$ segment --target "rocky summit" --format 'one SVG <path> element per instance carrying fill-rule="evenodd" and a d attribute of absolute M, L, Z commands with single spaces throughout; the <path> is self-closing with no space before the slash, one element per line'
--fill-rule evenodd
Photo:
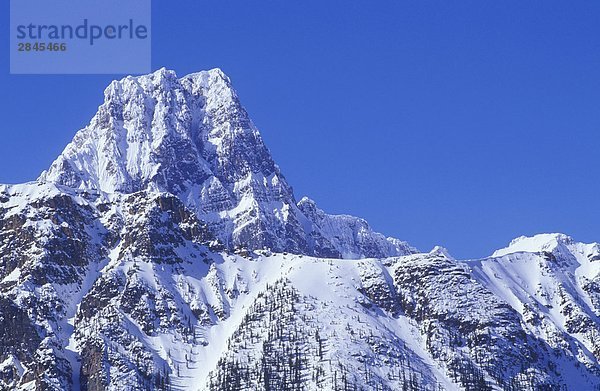
<path fill-rule="evenodd" d="M 486 259 L 457 261 L 441 246 L 423 253 L 405 242 L 373 231 L 365 220 L 352 216 L 327 214 L 306 196 L 298 201 L 237 96 L 228 77 L 218 68 L 178 78 L 173 71 L 162 69 L 152 74 L 115 81 L 104 91 L 104 102 L 86 127 L 78 131 L 66 149 L 36 181 L 17 185 L 0 185 L 0 390 L 291 390 L 600 390 L 600 245 L 580 243 L 561 233 L 518 238 Z"/>

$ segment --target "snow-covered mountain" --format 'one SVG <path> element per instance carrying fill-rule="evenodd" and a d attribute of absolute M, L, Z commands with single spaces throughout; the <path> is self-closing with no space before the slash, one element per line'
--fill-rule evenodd
<path fill-rule="evenodd" d="M 82 190 L 95 191 L 105 194 L 128 194 L 141 191 L 166 192 L 173 194 L 210 226 L 216 237 L 229 249 L 241 246 L 251 249 L 267 249 L 330 257 L 351 256 L 356 258 L 403 255 L 413 251 L 406 243 L 374 233 L 363 220 L 352 218 L 336 219 L 337 223 L 320 226 L 300 211 L 291 188 L 270 154 L 231 86 L 230 80 L 218 69 L 192 74 L 178 79 L 174 72 L 162 69 L 152 74 L 115 81 L 105 90 L 105 100 L 88 126 L 77 133 L 74 139 L 49 169 L 40 176 L 39 181 L 50 182 Z"/>
<path fill-rule="evenodd" d="M 600 390 L 600 244 L 581 244 L 562 234 L 550 234 L 519 238 L 486 259 L 457 261 L 442 247 L 423 253 L 402 241 L 374 232 L 362 218 L 328 215 L 307 197 L 297 200 L 227 79 L 219 69 L 177 78 L 174 72 L 162 69 L 152 74 L 113 82 L 105 91 L 105 100 L 88 126 L 81 130 L 47 171 L 34 183 L 0 186 L 0 390 L 167 390 Z"/>

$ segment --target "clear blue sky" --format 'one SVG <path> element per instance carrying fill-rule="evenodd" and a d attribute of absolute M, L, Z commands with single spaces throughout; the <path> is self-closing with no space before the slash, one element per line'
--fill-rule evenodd
<path fill-rule="evenodd" d="M 407 240 L 424 251 L 436 244 L 446 246 L 457 258 L 483 257 L 518 235 L 562 231 L 582 241 L 600 241 L 600 161 L 600 1 L 369 1 L 153 1 L 153 68 L 167 67 L 181 74 L 220 66 L 229 76 L 297 196 L 310 195 L 325 211 L 363 216 L 380 232 Z M 88 122 L 101 102 L 103 89 L 115 76 L 10 76 L 7 56 L 0 56 L 0 91 L 1 142 L 0 147 L 0 184 L 33 180 L 61 151 L 74 134 Z M 2 16 L 0 51 L 8 54 L 8 1 L 0 4 Z"/>

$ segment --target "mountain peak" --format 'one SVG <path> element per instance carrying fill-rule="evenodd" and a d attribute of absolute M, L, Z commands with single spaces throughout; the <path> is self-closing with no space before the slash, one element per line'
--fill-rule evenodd
<path fill-rule="evenodd" d="M 270 248 L 274 250 L 332 257 L 380 257 L 403 254 L 413 250 L 407 243 L 373 232 L 364 220 L 349 216 L 330 216 L 306 201 L 297 205 L 292 189 L 273 160 L 258 131 L 242 106 L 229 78 L 219 68 L 193 73 L 179 79 L 174 71 L 162 68 L 153 73 L 140 76 L 129 76 L 111 83 L 105 91 L 105 100 L 87 126 L 79 131 L 63 152 L 39 178 L 39 182 L 49 182 L 72 188 L 119 195 L 148 190 L 169 193 L 177 197 L 211 227 L 215 236 L 229 247 L 244 246 L 251 249 Z"/>
<path fill-rule="evenodd" d="M 432 255 L 440 256 L 449 260 L 455 260 L 455 259 L 446 248 L 438 245 L 437 245 L 428 253 Z"/>
<path fill-rule="evenodd" d="M 184 190 L 185 183 L 200 184 L 210 176 L 211 166 L 215 159 L 214 152 L 225 144 L 235 149 L 237 134 L 251 133 L 258 150 L 265 149 L 256 130 L 250 122 L 245 111 L 241 106 L 227 76 L 219 69 L 192 74 L 179 79 L 174 71 L 162 68 L 151 74 L 133 77 L 129 76 L 117 81 L 113 81 L 105 91 L 105 100 L 88 126 L 79 131 L 61 155 L 39 179 L 78 188 L 93 188 L 106 193 L 121 192 L 129 193 L 141 190 L 150 184 L 167 191 Z"/>
<path fill-rule="evenodd" d="M 221 69 L 217 67 L 218 68 L 213 68 L 209 70 L 202 71 L 191 73 L 183 77 L 183 79 L 188 78 L 196 79 L 197 78 L 206 79 L 210 78 L 223 80 L 224 82 L 231 83 L 230 79 Z"/>
<path fill-rule="evenodd" d="M 542 234 L 538 234 L 533 236 L 521 236 L 512 240 L 506 248 L 500 249 L 494 252 L 493 257 L 501 256 L 513 253 L 524 252 L 531 252 L 533 253 L 546 251 L 551 252 L 562 246 L 569 246 L 574 244 L 574 240 L 569 236 L 561 233 L 546 233 Z"/>

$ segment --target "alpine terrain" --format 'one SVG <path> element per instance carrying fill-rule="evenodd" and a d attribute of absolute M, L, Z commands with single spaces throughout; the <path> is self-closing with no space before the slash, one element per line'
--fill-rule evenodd
<path fill-rule="evenodd" d="M 64 151 L 36 181 L 17 185 L 0 185 L 0 390 L 234 390 L 600 390 L 600 244 L 582 244 L 561 233 L 518 238 L 486 259 L 459 261 L 441 247 L 422 253 L 405 242 L 373 231 L 363 218 L 325 213 L 310 198 L 297 199 L 231 86 L 230 80 L 218 68 L 178 78 L 172 70 L 161 69 L 152 74 L 112 82 L 104 92 L 105 100 L 87 126 L 79 131 Z"/>

